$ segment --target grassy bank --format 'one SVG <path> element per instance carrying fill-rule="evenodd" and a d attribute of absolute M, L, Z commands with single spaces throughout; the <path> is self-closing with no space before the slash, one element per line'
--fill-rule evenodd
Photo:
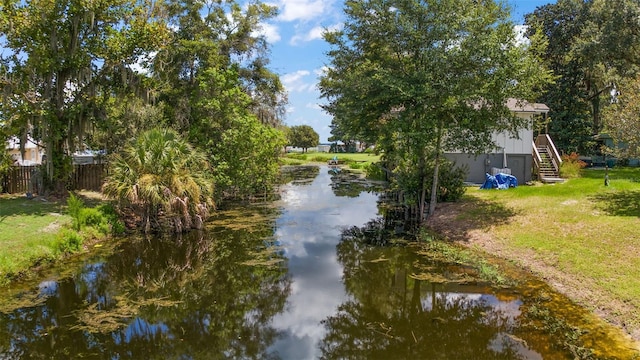
<path fill-rule="evenodd" d="M 103 238 L 113 230 L 120 231 L 124 229 L 118 225 L 114 230 L 115 214 L 110 214 L 108 208 L 104 207 L 95 208 L 85 207 L 85 202 L 92 203 L 86 196 L 76 204 L 75 213 L 69 214 L 68 203 L 65 199 L 56 200 L 37 197 L 29 200 L 24 196 L 2 195 L 0 199 L 0 286 L 6 285 L 12 279 L 26 274 L 34 267 L 44 263 L 56 261 L 63 258 L 69 254 L 80 251 L 84 242 L 89 239 Z"/>
<path fill-rule="evenodd" d="M 604 170 L 586 170 L 581 178 L 572 179 L 562 184 L 550 185 L 524 186 L 508 190 L 482 190 L 471 188 L 461 203 L 441 207 L 432 225 L 452 237 L 463 239 L 468 243 L 500 256 L 513 260 L 537 273 L 551 284 L 583 305 L 623 328 L 635 338 L 640 340 L 640 235 L 640 169 L 620 169 L 609 170 L 610 186 L 604 186 Z"/>
<path fill-rule="evenodd" d="M 342 164 L 353 170 L 359 170 L 365 168 L 371 164 L 379 161 L 380 157 L 381 156 L 370 153 L 336 153 L 314 152 L 310 152 L 306 153 L 289 153 L 281 158 L 283 163 L 287 165 L 297 165 L 309 163 L 322 163 L 326 164 L 331 158 L 337 157 L 341 164 Z"/>

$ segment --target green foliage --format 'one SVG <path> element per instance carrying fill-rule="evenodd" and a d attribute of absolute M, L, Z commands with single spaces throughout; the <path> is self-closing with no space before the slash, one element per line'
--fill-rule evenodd
<path fill-rule="evenodd" d="M 146 103 L 138 97 L 132 95 L 109 99 L 107 106 L 108 115 L 104 120 L 95 125 L 97 130 L 92 137 L 87 139 L 87 144 L 94 149 L 105 149 L 107 154 L 116 153 L 122 150 L 129 140 L 138 136 L 138 134 L 151 129 L 166 126 L 164 118 L 165 107 L 163 102 L 153 105 Z"/>
<path fill-rule="evenodd" d="M 580 177 L 581 170 L 587 166 L 585 162 L 580 160 L 578 154 L 574 152 L 570 154 L 562 156 L 562 163 L 560 169 L 560 176 L 564 178 L 575 178 Z"/>
<path fill-rule="evenodd" d="M 297 126 L 294 126 L 289 129 L 288 136 L 287 140 L 289 145 L 301 148 L 305 151 L 310 147 L 318 146 L 319 142 L 319 136 L 311 126 L 307 125 L 301 125 Z"/>
<path fill-rule="evenodd" d="M 275 183 L 279 172 L 278 158 L 285 143 L 283 134 L 274 128 L 261 124 L 255 117 L 250 115 L 245 117 L 239 117 L 232 120 L 233 126 L 223 132 L 220 141 L 212 145 L 209 149 L 214 167 L 213 172 L 218 190 L 218 196 L 246 197 L 270 191 Z"/>
<path fill-rule="evenodd" d="M 640 14 L 640 3 L 632 0 L 600 0 L 588 1 L 561 0 L 539 7 L 525 18 L 530 34 L 540 32 L 547 38 L 548 45 L 543 54 L 546 66 L 553 71 L 557 77 L 556 84 L 545 86 L 546 94 L 539 99 L 550 107 L 550 115 L 552 119 L 549 125 L 549 132 L 558 148 L 564 152 L 592 153 L 595 149 L 591 136 L 600 133 L 606 125 L 606 116 L 602 113 L 611 103 L 611 91 L 628 79 L 633 79 L 637 74 L 640 55 L 635 49 L 640 43 L 640 35 L 632 29 L 637 28 L 637 19 Z"/>
<path fill-rule="evenodd" d="M 391 178 L 392 186 L 404 191 L 410 202 L 415 203 L 419 203 L 420 199 L 420 192 L 425 189 L 426 194 L 425 198 L 429 199 L 433 198 L 431 193 L 433 186 L 433 179 L 430 177 L 421 177 L 418 166 L 407 158 L 406 161 L 400 162 L 394 170 L 394 176 Z M 436 196 L 435 197 L 437 202 L 454 202 L 460 199 L 464 195 L 466 188 L 464 181 L 468 169 L 460 167 L 449 161 L 443 160 L 439 168 L 439 177 Z M 434 169 L 434 164 L 427 164 L 425 172 L 429 173 L 433 173 Z"/>
<path fill-rule="evenodd" d="M 398 173 L 398 187 L 420 196 L 426 193 L 427 178 L 433 179 L 429 212 L 434 212 L 440 187 L 437 182 L 438 164 L 443 152 L 453 149 L 470 153 L 484 152 L 493 145 L 491 135 L 497 132 L 513 132 L 525 125 L 525 121 L 513 115 L 506 105 L 508 98 L 516 98 L 530 101 L 536 98 L 542 86 L 552 80 L 550 72 L 545 69 L 539 58 L 539 49 L 545 42 L 540 36 L 532 36 L 528 45 L 517 44 L 505 2 L 484 1 L 482 7 L 472 0 L 451 0 L 432 2 L 388 2 L 384 0 L 364 2 L 346 2 L 345 7 L 346 18 L 344 29 L 326 33 L 325 38 L 332 47 L 328 54 L 331 63 L 320 82 L 321 94 L 329 103 L 323 108 L 333 116 L 335 125 L 342 134 L 357 134 L 362 141 L 376 144 L 377 149 L 385 153 L 388 169 Z M 427 170 L 428 163 L 434 163 L 431 175 Z"/>
<path fill-rule="evenodd" d="M 0 180 L 10 169 L 12 164 L 12 160 L 11 157 L 7 151 L 0 151 Z M 3 191 L 2 186 L 2 182 L 0 182 L 0 192 L 2 192 Z"/>
<path fill-rule="evenodd" d="M 121 211 L 128 208 L 141 218 L 141 224 L 146 232 L 151 230 L 151 223 L 160 223 L 160 218 L 169 219 L 171 224 L 167 226 L 174 231 L 185 231 L 193 227 L 201 227 L 203 222 L 208 216 L 209 207 L 213 204 L 211 197 L 214 189 L 209 166 L 204 154 L 194 148 L 186 142 L 174 131 L 154 129 L 141 134 L 136 141 L 128 145 L 121 154 L 115 154 L 110 163 L 110 174 L 106 180 L 103 189 L 104 194 L 116 200 Z"/>
<path fill-rule="evenodd" d="M 364 168 L 367 179 L 378 180 L 382 181 L 386 180 L 386 175 L 383 169 L 379 164 L 372 163 L 368 164 L 364 167 Z"/>
<path fill-rule="evenodd" d="M 283 143 L 282 136 L 272 129 L 280 124 L 287 100 L 284 88 L 277 74 L 269 70 L 268 44 L 256 30 L 261 23 L 277 15 L 277 8 L 263 3 L 241 4 L 231 1 L 210 3 L 170 1 L 161 3 L 128 0 L 88 3 L 78 0 L 20 2 L 9 0 L 1 5 L 0 31 L 3 35 L 5 51 L 0 63 L 0 71 L 3 75 L 1 103 L 3 123 L 2 137 L 14 135 L 24 139 L 28 135 L 43 143 L 48 153 L 44 171 L 47 186 L 63 191 L 71 169 L 68 153 L 87 146 L 116 154 L 123 149 L 127 141 L 152 128 L 173 128 L 198 147 L 207 151 L 221 185 L 220 191 L 263 191 L 277 173 L 277 155 L 273 146 Z M 255 159 L 256 163 L 241 169 L 246 159 Z M 149 72 L 133 70 L 138 64 Z M 257 179 L 257 185 L 249 185 L 251 179 Z"/>
<path fill-rule="evenodd" d="M 126 229 L 124 222 L 120 221 L 119 216 L 113 204 L 109 203 L 104 203 L 96 207 L 99 211 L 104 217 L 106 221 L 101 221 L 100 223 L 101 227 L 105 225 L 105 222 L 108 226 L 108 232 L 114 235 L 120 235 L 125 233 Z M 107 233 L 101 230 L 102 232 L 106 234 Z"/>
<path fill-rule="evenodd" d="M 159 99 L 163 104 L 164 118 L 167 124 L 181 134 L 192 144 L 206 153 L 216 185 L 216 197 L 247 197 L 270 190 L 278 174 L 278 159 L 285 142 L 281 131 L 276 129 L 283 115 L 287 97 L 278 76 L 267 68 L 269 64 L 267 43 L 255 31 L 259 24 L 275 16 L 278 8 L 263 3 L 239 4 L 233 1 L 207 3 L 199 2 L 183 2 L 170 0 L 168 4 L 167 13 L 170 23 L 179 24 L 180 29 L 154 59 L 152 66 L 162 84 Z"/>
<path fill-rule="evenodd" d="M 105 100 L 112 96 L 125 93 L 146 93 L 141 76 L 130 69 L 130 65 L 136 62 L 140 54 L 154 50 L 167 39 L 168 30 L 161 15 L 161 6 L 132 0 L 97 2 L 89 3 L 79 0 L 62 0 L 53 2 L 36 0 L 31 2 L 8 1 L 1 4 L 2 20 L 0 24 L 0 31 L 3 35 L 3 54 L 1 67 L 6 81 L 2 81 L 2 113 L 12 134 L 24 139 L 29 132 L 34 139 L 42 142 L 47 153 L 46 174 L 49 180 L 45 184 L 57 191 L 62 191 L 68 179 L 67 154 L 81 147 L 87 131 L 93 130 L 92 124 L 96 124 L 105 118 Z"/>
<path fill-rule="evenodd" d="M 81 213 L 85 208 L 84 202 L 72 193 L 69 193 L 69 197 L 67 199 L 67 213 L 71 216 L 72 220 L 72 228 L 79 232 L 84 224 Z"/>
<path fill-rule="evenodd" d="M 72 219 L 71 228 L 77 232 L 84 231 L 90 228 L 97 230 L 99 234 L 104 235 L 113 234 L 115 235 L 124 233 L 124 225 L 120 222 L 117 214 L 111 204 L 103 204 L 94 208 L 87 208 L 82 200 L 73 193 L 69 193 L 67 200 L 67 212 Z"/>
<path fill-rule="evenodd" d="M 78 252 L 81 248 L 84 241 L 83 235 L 80 233 L 72 229 L 63 229 L 56 235 L 56 248 L 59 253 L 66 254 Z"/>
<path fill-rule="evenodd" d="M 454 202 L 459 200 L 464 194 L 467 188 L 464 183 L 464 179 L 466 178 L 468 172 L 468 168 L 456 166 L 456 164 L 451 162 L 446 162 L 440 166 L 438 189 L 438 193 L 437 197 L 439 202 Z"/>
<path fill-rule="evenodd" d="M 606 150 L 619 158 L 640 158 L 640 74 L 635 77 L 626 79 L 620 83 L 619 93 L 616 98 L 616 101 L 603 111 L 603 118 L 605 125 L 605 132 L 612 137 L 614 144 L 613 148 Z"/>

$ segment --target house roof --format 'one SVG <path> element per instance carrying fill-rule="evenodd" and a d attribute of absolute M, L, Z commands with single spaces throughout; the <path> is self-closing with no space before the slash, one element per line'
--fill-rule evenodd
<path fill-rule="evenodd" d="M 530 103 L 526 101 L 513 98 L 509 98 L 507 101 L 507 106 L 511 111 L 516 112 L 525 113 L 546 114 L 550 110 L 549 107 L 544 104 L 538 103 Z"/>

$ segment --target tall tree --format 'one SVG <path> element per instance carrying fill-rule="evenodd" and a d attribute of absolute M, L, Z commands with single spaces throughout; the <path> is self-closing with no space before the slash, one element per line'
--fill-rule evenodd
<path fill-rule="evenodd" d="M 357 137 L 349 133 L 346 127 L 341 125 L 337 119 L 333 119 L 330 125 L 331 131 L 330 130 L 331 135 L 328 139 L 328 141 L 333 142 L 341 141 L 344 145 L 346 149 L 355 148 L 355 144 Z"/>
<path fill-rule="evenodd" d="M 538 99 L 550 107 L 549 116 L 551 120 L 547 129 L 557 147 L 564 152 L 571 152 L 586 153 L 590 147 L 593 130 L 593 123 L 590 112 L 590 106 L 582 83 L 584 79 L 583 65 L 580 60 L 570 56 L 571 45 L 580 35 L 585 24 L 586 10 L 582 0 L 561 0 L 554 4 L 550 4 L 537 8 L 533 13 L 526 16 L 527 30 L 529 34 L 540 32 L 548 39 L 548 44 L 543 55 L 547 67 L 552 70 L 557 77 L 556 82 L 548 86 L 545 93 Z"/>
<path fill-rule="evenodd" d="M 309 147 L 313 147 L 319 145 L 319 136 L 311 126 L 307 125 L 301 125 L 297 126 L 293 126 L 289 129 L 288 136 L 288 141 L 289 145 L 302 148 L 305 153 Z"/>
<path fill-rule="evenodd" d="M 165 118 L 169 120 L 169 125 L 186 135 L 193 144 L 205 150 L 209 155 L 216 180 L 217 190 L 228 195 L 246 195 L 258 190 L 264 190 L 277 174 L 277 158 L 285 138 L 273 127 L 279 123 L 286 97 L 278 76 L 269 71 L 267 66 L 265 38 L 256 35 L 256 30 L 261 22 L 276 15 L 276 8 L 257 2 L 243 7 L 235 1 L 215 2 L 196 2 L 172 0 L 168 4 L 170 23 L 173 29 L 173 41 L 154 58 L 151 68 L 153 76 L 162 84 L 159 100 L 166 104 Z"/>
<path fill-rule="evenodd" d="M 634 77 L 637 72 L 640 61 L 640 34 L 637 30 L 640 25 L 640 3 L 633 0 L 560 0 L 556 3 L 540 7 L 526 17 L 529 33 L 540 31 L 548 38 L 548 46 L 544 54 L 545 63 L 558 77 L 556 84 L 548 87 L 546 95 L 540 99 L 550 107 L 551 122 L 549 132 L 557 141 L 559 148 L 568 152 L 591 152 L 592 148 L 592 135 L 599 133 L 605 125 L 602 120 L 602 111 L 610 102 L 612 93 L 625 78 Z"/>
<path fill-rule="evenodd" d="M 614 148 L 608 150 L 612 152 L 617 156 L 621 158 L 636 158 L 640 157 L 640 76 L 624 80 L 619 85 L 619 92 L 614 103 L 610 106 L 603 110 L 603 118 L 605 125 L 604 131 L 611 136 L 614 142 Z"/>
<path fill-rule="evenodd" d="M 320 84 L 323 96 L 328 100 L 327 111 L 356 133 L 360 133 L 383 148 L 385 155 L 410 161 L 418 176 L 417 190 L 421 211 L 424 215 L 427 192 L 427 176 L 432 177 L 429 205 L 429 214 L 435 210 L 439 169 L 444 150 L 455 149 L 475 154 L 492 147 L 491 134 L 497 131 L 515 131 L 526 124 L 511 114 L 506 105 L 507 98 L 534 99 L 541 85 L 550 80 L 550 74 L 542 68 L 534 52 L 539 50 L 536 36 L 528 45 L 517 44 L 508 10 L 502 2 L 470 0 L 434 0 L 428 1 L 396 0 L 347 1 L 345 8 L 347 19 L 343 30 L 327 33 L 325 38 L 333 47 L 328 53 L 331 63 Z M 428 168 L 434 169 L 431 174 L 426 173 Z"/>
<path fill-rule="evenodd" d="M 27 134 L 44 143 L 47 159 L 46 171 L 48 179 L 61 185 L 69 169 L 69 154 L 82 145 L 85 130 L 92 124 L 104 118 L 104 101 L 115 93 L 132 92 L 140 88 L 139 79 L 131 69 L 144 53 L 153 50 L 167 38 L 164 23 L 159 12 L 161 8 L 152 1 L 144 2 L 129 0 L 110 0 L 102 2 L 89 2 L 77 0 L 36 0 L 32 1 L 5 1 L 0 6 L 0 31 L 7 42 L 3 45 L 8 55 L 2 57 L 3 114 L 15 133 L 25 139 Z"/>

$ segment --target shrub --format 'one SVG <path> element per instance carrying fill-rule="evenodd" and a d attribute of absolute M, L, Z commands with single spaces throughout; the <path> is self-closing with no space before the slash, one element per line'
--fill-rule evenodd
<path fill-rule="evenodd" d="M 142 133 L 120 153 L 112 155 L 109 167 L 110 172 L 103 186 L 103 194 L 117 201 L 118 205 L 131 210 L 141 219 L 141 229 L 146 233 L 152 230 L 182 232 L 194 228 L 202 228 L 203 222 L 199 220 L 208 218 L 209 209 L 213 206 L 214 185 L 210 166 L 205 153 L 191 145 L 176 132 L 169 129 L 153 129 Z M 229 179 L 225 170 L 218 167 L 222 178 Z M 218 164 L 223 167 L 233 165 L 220 162 Z M 234 189 L 230 184 L 226 189 Z"/>
<path fill-rule="evenodd" d="M 106 219 L 102 213 L 96 208 L 83 208 L 80 212 L 79 217 L 79 221 L 81 224 L 81 226 L 97 226 L 102 223 L 106 223 Z"/>
<path fill-rule="evenodd" d="M 383 169 L 380 165 L 371 163 L 365 166 L 364 170 L 367 178 L 369 179 L 382 181 L 386 180 L 386 175 Z"/>
<path fill-rule="evenodd" d="M 464 181 L 469 168 L 463 167 L 459 167 L 454 163 L 446 161 L 440 166 L 439 172 L 438 191 L 438 197 L 437 195 L 438 202 L 454 202 L 460 199 L 464 195 L 466 188 Z M 432 179 L 428 182 L 432 184 Z"/>
<path fill-rule="evenodd" d="M 118 214 L 112 204 L 108 203 L 109 204 L 102 204 L 97 208 L 104 217 L 111 234 L 117 235 L 125 233 L 126 229 L 125 225 L 120 219 Z"/>
<path fill-rule="evenodd" d="M 580 160 L 578 154 L 574 152 L 570 153 L 572 154 L 562 156 L 562 163 L 560 169 L 560 176 L 564 178 L 575 178 L 580 177 L 580 173 L 583 168 L 587 165 L 584 161 Z"/>
<path fill-rule="evenodd" d="M 61 253 L 71 253 L 79 251 L 82 245 L 83 241 L 83 236 L 79 233 L 73 230 L 69 229 L 64 229 L 60 232 L 59 232 L 56 238 L 56 249 Z"/>
<path fill-rule="evenodd" d="M 82 200 L 77 197 L 72 193 L 69 193 L 69 197 L 67 199 L 67 213 L 71 216 L 72 220 L 72 228 L 77 231 L 80 231 L 82 227 L 81 213 L 84 208 L 84 204 Z"/>

